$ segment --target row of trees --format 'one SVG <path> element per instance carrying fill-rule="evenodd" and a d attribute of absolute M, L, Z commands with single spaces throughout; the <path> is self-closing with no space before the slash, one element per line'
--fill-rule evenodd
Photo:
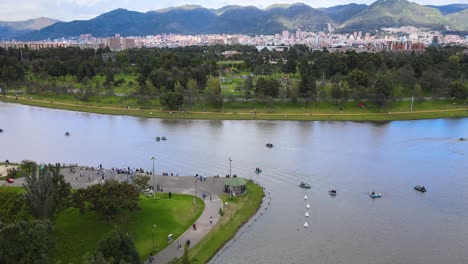
<path fill-rule="evenodd" d="M 218 77 L 222 71 L 228 70 L 238 74 L 249 72 L 261 77 L 246 77 L 245 83 L 237 88 L 244 91 L 244 98 L 252 98 L 279 97 L 288 99 L 303 98 L 309 101 L 319 98 L 323 99 L 323 90 L 327 90 L 329 97 L 336 102 L 342 99 L 374 99 L 384 94 L 387 102 L 393 98 L 423 95 L 452 96 L 458 99 L 466 99 L 468 71 L 468 56 L 461 47 L 438 48 L 430 47 L 422 53 L 357 53 L 353 51 L 332 53 L 325 51 L 312 51 L 307 46 L 297 45 L 284 52 L 278 52 L 265 50 L 259 51 L 252 47 L 236 46 L 190 47 L 171 49 L 138 49 L 112 53 L 108 50 L 82 50 L 75 48 L 46 49 L 37 51 L 12 49 L 6 50 L 0 49 L 0 83 L 33 82 L 27 85 L 29 92 L 38 92 L 51 91 L 59 93 L 74 92 L 66 79 L 71 77 L 82 83 L 82 93 L 78 95 L 80 100 L 86 100 L 94 94 L 114 94 L 115 87 L 125 84 L 135 92 L 131 95 L 145 100 L 157 96 L 161 97 L 164 107 L 168 109 L 190 108 L 196 100 L 200 99 L 211 105 L 221 106 L 223 101 L 209 81 Z M 228 64 L 216 65 L 218 61 L 225 59 L 221 52 L 232 49 L 241 52 L 232 60 L 243 61 L 243 64 Z M 135 80 L 127 82 L 122 79 L 115 80 L 116 73 L 127 73 L 138 76 Z M 97 73 L 105 77 L 105 82 L 91 81 Z M 286 74 L 289 79 L 270 78 L 270 74 Z M 25 78 L 27 72 L 31 72 L 34 77 Z M 36 79 L 48 81 L 46 86 L 42 81 L 37 84 Z M 379 87 L 382 83 L 387 87 Z"/>
<path fill-rule="evenodd" d="M 71 206 L 79 208 L 81 213 L 90 210 L 95 211 L 109 222 L 117 215 L 121 213 L 136 210 L 139 204 L 139 189 L 147 186 L 148 178 L 142 177 L 134 185 L 112 181 L 71 192 L 71 187 L 60 173 L 60 164 L 38 166 L 35 162 L 24 161 L 18 169 L 12 172 L 17 176 L 25 176 L 24 192 L 12 191 L 0 191 L 0 244 L 0 263 L 49 263 L 48 253 L 57 242 L 52 235 L 54 220 L 58 214 Z M 140 263 L 139 255 L 130 236 L 120 231 L 115 230 L 100 240 L 93 255 L 84 257 L 84 263 L 113 263 Z"/>

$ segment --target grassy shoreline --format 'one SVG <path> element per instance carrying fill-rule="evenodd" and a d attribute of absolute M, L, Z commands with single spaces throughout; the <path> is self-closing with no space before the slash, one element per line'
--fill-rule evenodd
<path fill-rule="evenodd" d="M 255 117 L 253 117 L 250 109 L 230 109 L 223 112 L 218 112 L 210 111 L 206 112 L 198 111 L 191 111 L 184 113 L 177 111 L 167 111 L 156 109 L 125 108 L 112 105 L 110 106 L 103 106 L 79 104 L 77 101 L 58 101 L 31 99 L 20 97 L 16 99 L 12 96 L 2 96 L 0 101 L 56 109 L 112 115 L 121 115 L 152 118 L 175 119 L 192 119 L 215 120 L 286 120 L 309 121 L 379 121 L 408 120 L 446 118 L 468 117 L 468 107 L 465 105 L 451 104 L 448 102 L 439 103 L 433 102 L 427 102 L 419 108 L 424 110 L 406 111 L 399 111 L 398 107 L 395 111 L 391 111 L 373 112 L 369 111 L 365 112 L 359 109 L 350 109 L 345 112 L 341 112 L 331 108 L 320 107 L 307 111 L 303 110 L 302 112 L 285 107 L 277 112 L 265 112 L 259 111 Z M 430 109 L 433 103 L 435 109 Z"/>
<path fill-rule="evenodd" d="M 228 202 L 228 208 L 224 210 L 224 215 L 217 217 L 221 217 L 218 223 L 195 247 L 190 250 L 189 255 L 191 262 L 195 264 L 200 263 L 207 263 L 235 236 L 241 227 L 245 224 L 256 214 L 262 203 L 264 195 L 264 192 L 262 187 L 252 182 L 248 182 L 247 187 L 247 192 L 245 195 L 234 198 L 230 198 L 229 195 L 222 195 L 221 197 L 224 203 Z"/>

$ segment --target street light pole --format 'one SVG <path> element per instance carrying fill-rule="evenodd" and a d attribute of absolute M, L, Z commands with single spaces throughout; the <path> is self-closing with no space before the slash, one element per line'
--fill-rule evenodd
<path fill-rule="evenodd" d="M 155 227 L 158 227 L 154 224 L 153 223 L 152 232 L 152 242 L 153 248 L 152 246 L 153 249 L 153 253 L 155 249 L 154 235 L 154 231 Z"/>
<path fill-rule="evenodd" d="M 153 200 L 155 197 L 155 161 L 157 159 L 153 156 L 149 159 L 151 159 L 153 163 L 152 166 L 153 164 L 152 171 L 152 177 L 153 193 Z"/>
<path fill-rule="evenodd" d="M 232 165 L 232 160 L 230 156 L 229 159 L 230 165 L 229 170 L 229 175 L 231 183 L 230 186 L 230 197 L 232 197 L 232 171 L 231 167 L 232 169 L 231 163 Z"/>

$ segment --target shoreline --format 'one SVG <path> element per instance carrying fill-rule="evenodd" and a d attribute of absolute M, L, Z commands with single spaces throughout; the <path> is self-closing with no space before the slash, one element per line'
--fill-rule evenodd
<path fill-rule="evenodd" d="M 206 181 L 201 181 L 197 189 L 193 188 L 193 176 L 189 175 L 179 176 L 165 176 L 158 174 L 152 175 L 142 172 L 150 177 L 150 184 L 158 185 L 158 192 L 163 193 L 163 189 L 159 190 L 159 186 L 164 187 L 164 193 L 184 194 L 200 198 L 201 193 L 206 193 L 214 197 L 212 205 L 219 200 L 220 204 L 210 211 L 207 215 L 216 215 L 215 220 L 215 225 L 208 224 L 206 215 L 203 219 L 202 215 L 207 213 L 205 208 L 201 215 L 195 221 L 199 227 L 205 226 L 205 233 L 201 237 L 193 232 L 190 228 L 154 256 L 160 261 L 168 261 L 173 258 L 180 258 L 183 252 L 171 248 L 175 245 L 175 241 L 184 241 L 188 237 L 193 242 L 189 252 L 201 242 L 205 243 L 210 237 L 219 235 L 223 236 L 222 232 L 227 224 L 235 227 L 234 233 L 220 241 L 218 240 L 214 242 L 216 249 L 208 258 L 208 262 L 215 258 L 223 252 L 225 248 L 236 240 L 252 222 L 254 218 L 258 218 L 266 209 L 259 211 L 270 203 L 266 199 L 266 193 L 264 188 L 258 183 L 253 181 L 248 184 L 253 184 L 262 191 L 262 199 L 257 203 L 255 199 L 249 201 L 255 203 L 256 207 L 254 211 L 248 215 L 244 215 L 241 222 L 234 221 L 228 217 L 218 223 L 218 218 L 217 211 L 224 202 L 219 197 L 224 195 L 222 187 L 225 177 L 216 178 L 207 176 Z M 132 173 L 120 172 L 122 173 L 114 173 L 115 168 L 109 169 L 104 169 L 100 172 L 98 167 L 85 166 L 76 164 L 76 166 L 62 167 L 61 174 L 64 175 L 66 181 L 70 183 L 73 189 L 85 188 L 91 185 L 102 183 L 101 177 L 107 180 L 127 181 L 129 177 Z M 24 181 L 24 177 L 14 179 L 14 183 L 9 184 L 4 182 L 0 185 L 7 188 L 23 188 Z M 233 212 L 236 214 L 245 209 L 245 203 Z M 141 174 L 133 169 L 133 174 Z M 13 166 L 12 164 L 22 164 L 13 162 L 8 165 Z M 0 166 L 6 166 L 2 162 Z"/>
<path fill-rule="evenodd" d="M 151 118 L 171 119 L 210 120 L 268 120 L 301 121 L 388 121 L 411 120 L 446 118 L 453 118 L 468 117 L 468 107 L 464 107 L 452 109 L 441 109 L 410 111 L 385 112 L 367 113 L 338 113 L 334 112 L 326 113 L 311 113 L 307 114 L 291 113 L 258 113 L 254 118 L 251 112 L 207 112 L 189 111 L 185 112 L 177 111 L 170 111 L 151 109 L 130 109 L 118 107 L 110 107 L 86 105 L 33 99 L 29 99 L 22 97 L 15 98 L 14 96 L 1 96 L 0 101 L 25 105 L 54 109 L 58 109 L 79 112 L 84 112 L 100 114 L 128 116 Z"/>

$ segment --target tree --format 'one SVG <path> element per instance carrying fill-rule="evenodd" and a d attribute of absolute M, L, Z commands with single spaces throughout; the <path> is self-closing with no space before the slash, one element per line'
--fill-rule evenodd
<path fill-rule="evenodd" d="M 373 100 L 374 102 L 377 106 L 379 111 L 382 106 L 391 99 L 393 92 L 394 87 L 389 78 L 388 75 L 384 75 L 386 76 L 379 76 L 376 83 L 374 87 L 374 96 Z"/>
<path fill-rule="evenodd" d="M 284 73 L 288 73 L 295 74 L 297 71 L 297 63 L 295 59 L 289 58 L 287 61 L 284 65 L 282 69 L 282 70 Z"/>
<path fill-rule="evenodd" d="M 279 83 L 277 80 L 269 78 L 264 78 L 262 77 L 257 80 L 256 88 L 255 92 L 257 96 L 266 96 L 277 97 L 279 92 Z"/>
<path fill-rule="evenodd" d="M 181 260 L 181 264 L 190 264 L 190 262 L 188 254 L 188 249 L 189 247 L 187 243 L 185 243 L 184 249 L 184 253 Z"/>
<path fill-rule="evenodd" d="M 248 76 L 247 77 L 244 82 L 244 86 L 243 87 L 245 91 L 249 91 L 253 89 L 253 79 L 250 75 Z"/>
<path fill-rule="evenodd" d="M 53 229 L 49 220 L 35 220 L 30 222 L 26 221 L 20 221 L 9 224 L 0 223 L 0 253 L 0 263 L 11 264 L 25 264 L 29 263 L 44 264 L 48 263 L 47 253 L 54 244 L 51 234 Z"/>
<path fill-rule="evenodd" d="M 109 221 L 123 211 L 132 211 L 138 208 L 139 200 L 139 192 L 136 187 L 128 183 L 122 183 L 115 181 L 108 181 L 103 184 L 98 184 L 90 186 L 85 189 L 78 189 L 73 195 L 73 203 L 74 207 L 79 208 L 81 213 L 84 213 L 88 209 L 92 210 L 101 214 Z"/>
<path fill-rule="evenodd" d="M 189 79 L 187 85 L 187 97 L 189 105 L 191 106 L 193 105 L 193 101 L 197 99 L 199 92 L 199 88 L 197 82 L 193 79 Z"/>
<path fill-rule="evenodd" d="M 351 89 L 357 89 L 360 87 L 364 87 L 364 88 L 368 87 L 368 74 L 358 69 L 354 69 L 346 78 L 346 79 L 348 82 Z"/>
<path fill-rule="evenodd" d="M 105 84 L 115 83 L 113 82 L 115 82 L 114 75 L 113 71 L 111 69 L 107 69 L 105 72 Z"/>
<path fill-rule="evenodd" d="M 138 175 L 133 179 L 133 183 L 141 193 L 142 190 L 148 189 L 149 185 L 150 176 L 146 175 Z"/>
<path fill-rule="evenodd" d="M 138 75 L 136 80 L 138 84 L 137 91 L 138 95 L 142 96 L 149 95 L 151 92 L 146 82 L 146 78 L 142 75 Z"/>
<path fill-rule="evenodd" d="M 90 256 L 86 256 L 82 259 L 84 259 L 83 264 L 114 264 L 115 260 L 111 257 L 107 260 L 106 260 L 101 252 L 98 252 Z M 122 260 L 121 261 L 119 264 L 128 263 Z"/>
<path fill-rule="evenodd" d="M 335 105 L 338 105 L 338 100 L 342 98 L 342 93 L 343 95 L 341 88 L 339 84 L 335 83 L 334 83 L 331 90 L 331 96 L 335 101 Z"/>
<path fill-rule="evenodd" d="M 118 264 L 124 261 L 133 264 L 140 264 L 140 259 L 133 240 L 128 233 L 123 233 L 117 230 L 115 230 L 110 232 L 107 236 L 100 240 L 97 245 L 96 252 L 101 252 L 104 259 L 108 260 L 112 258 L 114 259 L 113 263 Z"/>
<path fill-rule="evenodd" d="M 221 87 L 219 79 L 214 77 L 210 77 L 208 80 L 206 89 L 210 90 L 217 96 L 221 94 Z"/>
<path fill-rule="evenodd" d="M 315 95 L 317 91 L 315 90 L 317 90 L 315 78 L 311 75 L 302 75 L 301 78 L 299 85 L 299 91 L 300 97 L 305 98 L 313 98 Z"/>
<path fill-rule="evenodd" d="M 449 86 L 450 94 L 451 97 L 462 100 L 466 99 L 468 96 L 468 87 L 462 83 L 463 82 L 456 80 L 458 81 L 452 81 Z"/>
<path fill-rule="evenodd" d="M 92 65 L 87 61 L 83 61 L 78 68 L 77 75 L 77 77 L 79 81 L 83 80 L 83 78 L 88 77 L 90 80 L 95 74 L 94 69 Z"/>
<path fill-rule="evenodd" d="M 205 95 L 208 104 L 209 104 L 217 108 L 221 108 L 223 104 L 223 98 L 221 94 L 221 88 L 220 83 L 218 78 L 211 77 L 208 81 L 206 86 Z"/>
<path fill-rule="evenodd" d="M 33 216 L 39 219 L 51 219 L 58 213 L 68 207 L 71 190 L 71 185 L 65 182 L 64 176 L 60 174 L 60 167 L 59 163 L 54 166 L 49 164 L 49 165 L 42 166 L 37 171 L 30 172 L 26 172 L 24 188 L 27 190 L 25 195 L 28 206 Z"/>
<path fill-rule="evenodd" d="M 5 223 L 3 224 L 11 223 L 23 220 L 29 220 L 33 217 L 29 213 L 28 207 L 25 200 L 24 194 L 19 192 L 7 190 L 0 192 L 0 223 Z"/>
<path fill-rule="evenodd" d="M 184 99 L 183 95 L 179 92 L 169 92 L 162 94 L 160 98 L 161 104 L 164 108 L 172 110 L 179 110 L 183 104 L 184 103 Z"/>

